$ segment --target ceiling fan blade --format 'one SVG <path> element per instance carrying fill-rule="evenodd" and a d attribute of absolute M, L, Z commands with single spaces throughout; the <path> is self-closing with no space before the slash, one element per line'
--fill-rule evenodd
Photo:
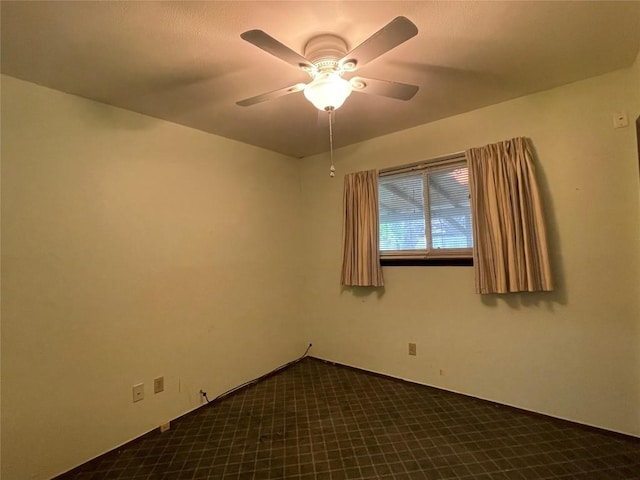
<path fill-rule="evenodd" d="M 241 34 L 241 38 L 250 43 L 293 66 L 297 68 L 301 68 L 305 70 L 313 70 L 315 67 L 305 58 L 277 40 L 261 30 L 250 30 Z"/>
<path fill-rule="evenodd" d="M 277 98 L 293 93 L 299 92 L 305 89 L 306 84 L 302 83 L 298 83 L 298 84 L 266 93 L 252 97 L 236 102 L 237 105 L 242 106 L 249 106 L 269 100 Z"/>
<path fill-rule="evenodd" d="M 354 77 L 349 80 L 353 91 L 384 96 L 401 100 L 410 100 L 416 94 L 419 89 L 418 86 L 396 82 L 360 77 Z"/>
<path fill-rule="evenodd" d="M 356 47 L 340 60 L 341 65 L 348 62 L 355 61 L 357 66 L 361 66 L 373 60 L 413 37 L 418 33 L 418 29 L 410 20 L 402 16 L 397 17 Z"/>

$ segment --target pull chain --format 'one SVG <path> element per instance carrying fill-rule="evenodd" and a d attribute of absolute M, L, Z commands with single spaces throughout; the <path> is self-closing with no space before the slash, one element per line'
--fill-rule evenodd
<path fill-rule="evenodd" d="M 330 171 L 330 177 L 335 177 L 335 169 L 333 157 L 333 142 L 332 119 L 332 114 L 335 110 L 332 108 L 328 108 L 330 109 L 327 109 L 329 117 L 329 121 L 330 153 L 330 158 L 331 162 Z"/>

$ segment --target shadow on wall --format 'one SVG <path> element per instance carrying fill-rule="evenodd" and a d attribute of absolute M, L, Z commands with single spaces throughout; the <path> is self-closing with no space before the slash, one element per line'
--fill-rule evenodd
<path fill-rule="evenodd" d="M 115 110 L 122 107 L 108 105 L 95 100 L 95 102 L 84 102 L 80 104 L 77 113 L 84 123 L 97 129 L 101 129 L 111 131 L 117 130 L 126 131 L 133 131 L 150 130 L 157 126 L 159 120 L 145 115 L 140 115 L 130 111 Z"/>
<path fill-rule="evenodd" d="M 638 155 L 639 175 L 640 173 L 640 115 L 636 120 L 636 135 L 637 145 Z"/>
<path fill-rule="evenodd" d="M 500 301 L 505 303 L 511 308 L 516 309 L 525 308 L 534 306 L 538 307 L 543 306 L 549 311 L 554 311 L 554 304 L 566 305 L 566 297 L 564 288 L 560 289 L 556 284 L 554 291 L 548 292 L 518 292 L 502 294 L 486 294 L 480 295 L 481 301 L 483 305 L 491 307 L 497 306 Z"/>
<path fill-rule="evenodd" d="M 359 298 L 363 298 L 371 296 L 375 294 L 378 299 L 383 298 L 385 291 L 384 287 L 357 286 L 341 286 L 341 294 L 347 292 L 351 293 L 355 297 Z"/>
<path fill-rule="evenodd" d="M 211 102 L 225 100 L 221 98 L 210 98 L 210 92 L 218 92 L 220 88 L 214 88 L 214 81 L 232 73 L 227 71 L 203 71 L 201 72 L 163 72 L 117 85 L 111 85 L 108 91 L 104 92 L 102 98 L 95 97 L 96 102 L 126 110 L 127 115 L 102 105 L 86 104 L 81 113 L 85 119 L 98 127 L 123 130 L 141 130 L 153 128 L 160 119 L 184 125 L 189 123 L 185 120 L 198 110 L 210 107 Z M 208 99 L 209 104 L 204 104 L 202 99 Z M 131 112 L 141 114 L 132 116 Z"/>

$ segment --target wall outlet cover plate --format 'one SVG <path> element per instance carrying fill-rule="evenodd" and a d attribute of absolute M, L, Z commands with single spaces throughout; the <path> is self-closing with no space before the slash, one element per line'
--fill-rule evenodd
<path fill-rule="evenodd" d="M 141 383 L 139 384 L 133 385 L 132 390 L 133 398 L 133 402 L 137 402 L 143 400 L 144 398 L 144 385 L 145 384 Z"/>

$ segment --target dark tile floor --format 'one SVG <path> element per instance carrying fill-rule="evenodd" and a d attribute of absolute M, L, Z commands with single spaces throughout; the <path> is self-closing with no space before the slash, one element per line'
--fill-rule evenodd
<path fill-rule="evenodd" d="M 468 479 L 640 479 L 640 441 L 609 434 L 436 389 L 393 380 L 307 358 L 280 373 L 174 422 L 167 433 L 150 435 L 119 451 L 93 461 L 63 476 L 58 480 L 253 479 Z"/>

